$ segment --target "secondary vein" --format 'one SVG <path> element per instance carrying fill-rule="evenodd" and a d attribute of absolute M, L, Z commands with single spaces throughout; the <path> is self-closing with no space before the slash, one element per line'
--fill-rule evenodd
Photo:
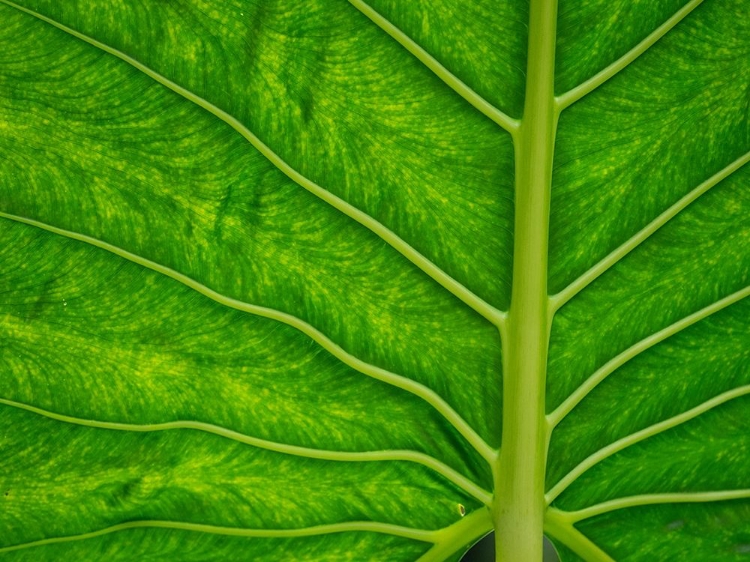
<path fill-rule="evenodd" d="M 236 118 L 208 101 L 169 79 L 130 56 L 101 42 L 62 24 L 48 17 L 18 5 L 8 0 L 0 0 L 4 4 L 8 5 L 55 27 L 129 64 L 162 85 L 217 117 L 241 135 L 257 150 L 290 179 L 305 189 L 377 235 L 391 247 L 469 307 L 497 326 L 504 322 L 505 313 L 491 305 L 448 274 L 379 221 L 314 182 L 293 168 Z"/>
<path fill-rule="evenodd" d="M 607 458 L 639 442 L 685 423 L 709 411 L 730 401 L 741 397 L 750 395 L 750 385 L 744 385 L 716 396 L 687 411 L 641 430 L 622 438 L 592 454 L 580 463 L 556 484 L 545 496 L 548 506 L 562 493 L 579 477 L 584 473 Z"/>
<path fill-rule="evenodd" d="M 444 463 L 429 455 L 412 450 L 385 450 L 358 452 L 349 452 L 319 449 L 286 444 L 250 436 L 218 425 L 202 422 L 187 420 L 148 424 L 139 424 L 103 421 L 76 417 L 57 413 L 16 401 L 0 398 L 0 404 L 28 411 L 58 421 L 92 428 L 133 432 L 154 432 L 183 429 L 200 431 L 216 435 L 258 448 L 285 454 L 323 460 L 342 462 L 362 462 L 397 461 L 412 462 L 426 467 L 439 474 L 484 504 L 491 503 L 492 495 L 461 474 Z"/>
<path fill-rule="evenodd" d="M 578 86 L 563 94 L 556 97 L 556 102 L 560 112 L 588 94 L 610 79 L 638 58 L 703 2 L 703 0 L 691 0 L 671 17 L 623 56 Z"/>
<path fill-rule="evenodd" d="M 597 386 L 618 368 L 648 349 L 705 318 L 745 298 L 750 295 L 750 285 L 727 296 L 714 303 L 679 320 L 633 345 L 603 365 L 582 384 L 559 406 L 547 416 L 550 432 L 568 414 Z"/>
<path fill-rule="evenodd" d="M 434 542 L 436 535 L 439 531 L 422 530 L 401 526 L 376 522 L 348 522 L 293 529 L 250 529 L 209 525 L 175 521 L 153 520 L 144 520 L 122 523 L 91 532 L 39 540 L 6 547 L 0 549 L 1 554 L 34 547 L 84 540 L 131 529 L 146 528 L 173 529 L 238 537 L 259 538 L 288 538 L 305 537 L 346 532 L 373 532 L 391 535 L 423 542 Z"/>
<path fill-rule="evenodd" d="M 138 255 L 93 237 L 59 228 L 36 220 L 17 216 L 0 211 L 0 217 L 26 224 L 106 250 L 120 257 L 169 277 L 227 307 L 281 322 L 299 330 L 345 364 L 365 375 L 408 392 L 422 399 L 434 408 L 491 464 L 494 460 L 496 453 L 456 411 L 437 393 L 420 383 L 365 362 L 346 351 L 316 328 L 297 317 L 275 309 L 251 304 L 226 296 L 179 272 Z"/>
<path fill-rule="evenodd" d="M 558 310 L 599 277 L 641 244 L 673 218 L 704 194 L 748 163 L 750 159 L 750 151 L 735 160 L 724 168 L 713 175 L 688 193 L 667 209 L 623 244 L 612 252 L 560 292 L 551 297 L 551 305 L 554 312 Z"/>
<path fill-rule="evenodd" d="M 490 509 L 479 509 L 450 526 L 438 531 L 434 546 L 427 552 L 419 558 L 417 562 L 442 562 L 462 548 L 490 532 L 493 527 Z"/>
<path fill-rule="evenodd" d="M 513 136 L 515 136 L 520 126 L 520 122 L 506 114 L 490 103 L 451 72 L 417 43 L 391 22 L 362 0 L 347 0 L 356 8 L 400 44 L 435 74 L 447 85 L 467 101 L 475 108 Z"/>
<path fill-rule="evenodd" d="M 587 562 L 615 562 L 612 558 L 597 545 L 573 526 L 573 524 L 564 517 L 565 513 L 550 507 L 545 514 L 545 520 L 544 529 L 546 533 L 566 546 Z"/>
<path fill-rule="evenodd" d="M 565 519 L 573 523 L 617 510 L 626 508 L 650 505 L 677 503 L 704 503 L 745 499 L 750 499 L 750 489 L 740 489 L 736 490 L 728 490 L 704 492 L 696 492 L 649 494 L 625 497 L 605 502 L 579 510 L 567 512 L 560 512 Z"/>

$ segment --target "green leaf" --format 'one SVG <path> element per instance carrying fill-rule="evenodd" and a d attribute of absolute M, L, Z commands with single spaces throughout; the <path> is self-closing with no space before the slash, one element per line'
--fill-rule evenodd
<path fill-rule="evenodd" d="M 499 561 L 539 562 L 543 530 L 556 542 L 563 561 L 742 560 L 750 550 L 750 171 L 750 24 L 745 0 L 543 0 L 519 1 L 205 0 L 0 0 L 0 560 L 201 560 L 453 561 L 494 528 Z"/>

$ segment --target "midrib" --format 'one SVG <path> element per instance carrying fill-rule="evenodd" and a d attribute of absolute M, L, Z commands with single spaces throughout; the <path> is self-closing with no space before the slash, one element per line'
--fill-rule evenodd
<path fill-rule="evenodd" d="M 520 128 L 515 138 L 516 172 L 513 286 L 505 339 L 502 449 L 494 468 L 495 484 L 494 512 L 497 560 L 504 562 L 537 562 L 542 560 L 542 543 L 544 516 L 544 483 L 546 456 L 545 384 L 549 327 L 549 300 L 547 288 L 548 237 L 551 176 L 557 113 L 554 96 L 554 66 L 557 0 L 530 0 L 529 43 L 524 113 Z"/>

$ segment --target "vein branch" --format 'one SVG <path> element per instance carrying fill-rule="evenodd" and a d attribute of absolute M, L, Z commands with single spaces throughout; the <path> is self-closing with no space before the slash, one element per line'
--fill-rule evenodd
<path fill-rule="evenodd" d="M 568 514 L 553 508 L 549 508 L 546 513 L 545 518 L 544 529 L 547 534 L 569 548 L 579 556 L 586 562 L 615 562 L 612 558 L 598 546 L 573 526 L 566 516 Z"/>
<path fill-rule="evenodd" d="M 597 386 L 615 371 L 623 365 L 648 349 L 711 315 L 745 298 L 750 295 L 750 287 L 746 287 L 721 299 L 714 303 L 680 320 L 645 338 L 624 351 L 603 365 L 582 384 L 559 406 L 547 416 L 551 431 Z"/>
<path fill-rule="evenodd" d="M 368 363 L 347 352 L 315 327 L 295 316 L 275 309 L 251 304 L 226 296 L 179 272 L 165 266 L 93 237 L 59 228 L 42 222 L 10 214 L 0 211 L 0 217 L 37 227 L 53 233 L 97 247 L 170 278 L 227 307 L 274 320 L 290 326 L 305 334 L 327 351 L 348 366 L 365 375 L 410 393 L 422 399 L 434 408 L 491 464 L 497 454 L 456 411 L 438 394 L 424 385 L 405 377 Z"/>
<path fill-rule="evenodd" d="M 750 385 L 745 385 L 723 393 L 712 398 L 685 412 L 643 429 L 616 441 L 594 453 L 581 462 L 556 484 L 545 496 L 548 506 L 562 493 L 579 477 L 585 472 L 609 457 L 635 444 L 692 420 L 705 413 L 732 400 L 745 396 L 750 395 Z"/>
<path fill-rule="evenodd" d="M 616 75 L 643 54 L 653 45 L 664 36 L 704 1 L 702 0 L 691 0 L 671 17 L 623 56 L 581 84 L 556 98 L 556 102 L 560 112 L 591 92 Z"/>
<path fill-rule="evenodd" d="M 491 531 L 493 527 L 490 509 L 479 509 L 450 526 L 438 531 L 434 546 L 416 562 L 442 562 L 462 548 L 474 542 Z"/>
<path fill-rule="evenodd" d="M 750 151 L 731 163 L 700 184 L 667 209 L 623 244 L 616 249 L 564 289 L 551 297 L 551 304 L 554 311 L 558 310 L 584 289 L 646 240 L 668 222 L 700 197 L 750 161 Z"/>
<path fill-rule="evenodd" d="M 357 462 L 400 461 L 417 463 L 430 469 L 439 474 L 484 504 L 491 503 L 492 495 L 458 472 L 430 455 L 410 450 L 384 450 L 360 452 L 347 452 L 321 449 L 291 445 L 254 437 L 217 425 L 198 421 L 182 420 L 162 423 L 140 424 L 112 422 L 81 418 L 56 413 L 16 401 L 0 398 L 0 404 L 28 411 L 61 422 L 100 429 L 134 432 L 155 432 L 171 430 L 196 430 L 216 435 L 251 446 L 284 454 L 337 462 Z"/>
<path fill-rule="evenodd" d="M 306 190 L 374 233 L 418 268 L 465 304 L 494 324 L 499 325 L 504 321 L 505 313 L 491 305 L 444 271 L 428 258 L 422 254 L 382 223 L 311 180 L 292 167 L 237 119 L 225 111 L 126 54 L 43 15 L 18 5 L 8 0 L 0 0 L 4 4 L 8 5 L 49 24 L 129 64 L 162 85 L 217 117 L 241 135 L 257 150 L 290 179 Z"/>
<path fill-rule="evenodd" d="M 580 510 L 568 512 L 563 512 L 566 519 L 574 523 L 583 520 L 621 509 L 642 506 L 664 504 L 687 503 L 705 503 L 745 499 L 750 499 L 750 489 L 740 489 L 736 490 L 729 490 L 705 492 L 666 493 L 660 494 L 647 494 L 620 498 L 602 503 Z"/>
<path fill-rule="evenodd" d="M 520 125 L 519 121 L 509 116 L 490 103 L 451 72 L 436 59 L 400 29 L 362 0 L 349 0 L 350 3 L 407 50 L 443 81 L 447 85 L 479 111 L 513 136 L 517 133 Z"/>
<path fill-rule="evenodd" d="M 423 542 L 435 542 L 438 531 L 421 530 L 397 525 L 375 522 L 347 522 L 293 529 L 253 529 L 217 526 L 176 521 L 154 520 L 143 520 L 126 522 L 91 532 L 39 540 L 0 548 L 0 554 L 36 547 L 90 539 L 113 533 L 132 529 L 147 528 L 172 529 L 211 534 L 240 537 L 257 538 L 292 538 L 348 532 L 372 532 L 386 534 Z"/>

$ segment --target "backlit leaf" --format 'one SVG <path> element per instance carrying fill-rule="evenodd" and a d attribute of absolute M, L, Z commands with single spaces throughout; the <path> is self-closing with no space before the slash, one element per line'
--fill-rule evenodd
<path fill-rule="evenodd" d="M 542 524 L 566 561 L 741 560 L 750 552 L 750 171 L 750 20 L 745 0 L 502 0 L 498 1 L 292 0 L 0 0 L 0 551 L 0 561 L 117 560 L 293 560 L 452 561 L 495 527 L 500 561 L 541 560 Z"/>

